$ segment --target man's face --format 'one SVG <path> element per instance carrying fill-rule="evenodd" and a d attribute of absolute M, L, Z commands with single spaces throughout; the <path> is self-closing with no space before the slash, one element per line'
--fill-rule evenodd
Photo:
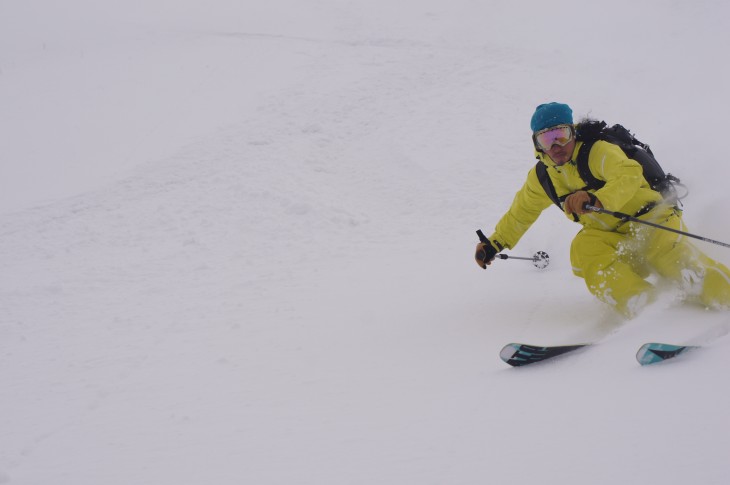
<path fill-rule="evenodd" d="M 534 140 L 536 148 L 548 154 L 555 164 L 559 166 L 565 164 L 571 159 L 575 144 L 574 128 L 570 125 L 565 124 L 547 128 L 538 132 L 534 136 Z"/>
<path fill-rule="evenodd" d="M 561 166 L 571 160 L 572 156 L 575 146 L 575 141 L 573 138 L 569 143 L 564 146 L 561 146 L 555 143 L 549 150 L 545 151 L 557 166 Z"/>

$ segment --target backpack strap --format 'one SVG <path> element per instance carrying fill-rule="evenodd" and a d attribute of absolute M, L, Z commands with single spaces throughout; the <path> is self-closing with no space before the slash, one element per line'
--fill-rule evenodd
<path fill-rule="evenodd" d="M 547 167 L 540 159 L 536 164 L 536 173 L 539 181 L 548 196 L 554 204 L 556 204 L 562 211 L 561 201 L 556 192 L 554 185 L 551 180 L 547 172 Z"/>
<path fill-rule="evenodd" d="M 606 182 L 596 178 L 590 170 L 588 161 L 590 152 L 595 141 L 584 141 L 579 149 L 576 161 L 576 167 L 581 178 L 586 185 L 583 190 L 594 189 L 592 190 L 597 190 L 603 187 Z"/>

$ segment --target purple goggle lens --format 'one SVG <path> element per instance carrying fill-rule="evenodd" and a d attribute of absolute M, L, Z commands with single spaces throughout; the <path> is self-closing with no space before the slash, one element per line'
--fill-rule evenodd
<path fill-rule="evenodd" d="M 552 146 L 556 144 L 562 147 L 568 144 L 573 139 L 573 130 L 571 126 L 567 125 L 560 125 L 562 126 L 555 127 L 539 132 L 534 135 L 535 143 L 537 147 L 545 151 L 549 150 Z"/>

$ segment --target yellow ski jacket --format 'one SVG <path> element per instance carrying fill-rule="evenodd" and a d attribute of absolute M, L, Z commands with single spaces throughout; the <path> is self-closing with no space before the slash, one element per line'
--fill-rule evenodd
<path fill-rule="evenodd" d="M 630 158 L 616 145 L 600 140 L 594 143 L 589 155 L 588 162 L 591 173 L 598 179 L 607 182 L 600 190 L 590 190 L 607 210 L 628 214 L 633 216 L 643 209 L 663 201 L 661 194 L 651 189 L 643 174 L 643 169 L 638 162 Z M 545 209 L 553 204 L 537 177 L 534 166 L 529 172 L 525 183 L 517 193 L 507 213 L 500 219 L 490 239 L 506 248 L 512 249 Z M 556 166 L 550 157 L 543 153 L 536 151 L 536 155 L 547 167 L 547 172 L 554 185 L 557 195 L 562 198 L 574 192 L 584 189 L 585 183 L 579 175 L 575 161 L 582 142 L 577 141 L 570 161 L 561 166 Z M 624 232 L 628 230 L 626 225 L 613 216 L 591 212 L 580 216 L 577 222 L 586 227 L 612 232 Z M 567 215 L 572 221 L 574 215 Z M 656 211 L 652 210 L 648 215 Z"/>

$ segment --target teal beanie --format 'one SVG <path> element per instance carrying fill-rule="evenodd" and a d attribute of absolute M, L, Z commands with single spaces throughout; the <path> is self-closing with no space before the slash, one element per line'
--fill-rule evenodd
<path fill-rule="evenodd" d="M 555 102 L 542 104 L 537 107 L 531 119 L 531 128 L 533 133 L 551 127 L 564 124 L 573 124 L 572 110 L 568 105 Z"/>

